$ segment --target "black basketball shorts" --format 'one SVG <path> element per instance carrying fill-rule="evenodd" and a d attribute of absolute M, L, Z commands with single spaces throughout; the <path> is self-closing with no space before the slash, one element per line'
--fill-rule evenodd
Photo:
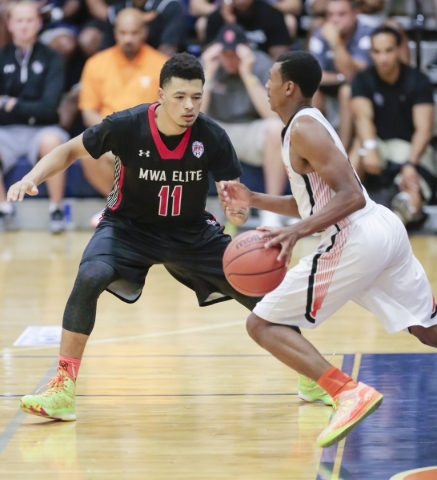
<path fill-rule="evenodd" d="M 260 298 L 246 296 L 236 291 L 226 280 L 222 266 L 222 256 L 232 237 L 224 233 L 224 227 L 220 226 L 209 213 L 205 213 L 205 223 L 178 227 L 164 227 L 155 225 L 143 226 L 128 219 L 121 218 L 114 215 L 106 216 L 101 220 L 82 257 L 81 264 L 90 261 L 102 261 L 112 266 L 120 274 L 120 279 L 107 286 L 108 291 L 127 303 L 134 303 L 140 298 L 150 266 L 162 264 L 173 277 L 196 293 L 199 305 L 206 306 L 233 298 L 252 311 Z"/>

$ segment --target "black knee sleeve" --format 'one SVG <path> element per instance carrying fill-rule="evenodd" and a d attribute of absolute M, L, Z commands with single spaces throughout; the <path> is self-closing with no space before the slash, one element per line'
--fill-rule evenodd
<path fill-rule="evenodd" d="M 100 295 L 106 287 L 119 278 L 118 274 L 113 267 L 106 263 L 101 261 L 90 261 L 81 265 L 72 291 L 66 305 L 63 320 L 63 328 L 69 331 L 90 335 L 93 329 L 95 321 L 97 302 Z"/>

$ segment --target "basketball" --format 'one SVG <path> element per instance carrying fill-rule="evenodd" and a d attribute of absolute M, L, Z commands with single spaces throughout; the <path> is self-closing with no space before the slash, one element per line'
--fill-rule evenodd
<path fill-rule="evenodd" d="M 223 258 L 223 268 L 226 277 L 231 286 L 241 293 L 250 296 L 263 296 L 276 288 L 284 278 L 287 271 L 287 267 L 284 260 L 278 261 L 277 258 L 280 251 L 280 246 L 265 248 L 266 238 L 262 238 L 262 233 L 255 230 L 250 230 L 235 237 L 226 249 Z"/>

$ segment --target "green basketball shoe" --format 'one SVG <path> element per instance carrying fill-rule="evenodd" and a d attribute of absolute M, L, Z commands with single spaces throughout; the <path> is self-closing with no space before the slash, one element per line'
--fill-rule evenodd
<path fill-rule="evenodd" d="M 76 420 L 75 409 L 75 381 L 71 379 L 67 373 L 62 367 L 58 367 L 56 377 L 52 378 L 48 384 L 48 389 L 41 394 L 27 395 L 21 398 L 20 409 L 26 413 L 52 419 L 66 421 L 72 421 Z"/>
<path fill-rule="evenodd" d="M 303 400 L 311 403 L 318 402 L 322 402 L 326 405 L 331 406 L 335 404 L 331 396 L 324 390 L 314 381 L 307 377 L 303 375 L 299 375 L 298 384 L 298 396 Z"/>

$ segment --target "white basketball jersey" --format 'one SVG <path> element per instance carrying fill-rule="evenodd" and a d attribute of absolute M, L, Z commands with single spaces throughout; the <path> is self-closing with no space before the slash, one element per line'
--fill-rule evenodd
<path fill-rule="evenodd" d="M 333 139 L 337 147 L 347 159 L 347 154 L 340 139 L 334 129 L 320 111 L 312 106 L 301 110 L 294 116 L 285 133 L 282 145 L 282 159 L 285 166 L 290 183 L 292 193 L 297 203 L 300 215 L 302 219 L 306 218 L 322 209 L 336 194 L 322 179 L 318 174 L 314 172 L 304 175 L 299 174 L 294 171 L 291 165 L 290 158 L 290 134 L 293 124 L 298 117 L 306 115 L 310 116 L 320 122 L 327 130 Z M 363 215 L 373 202 L 369 197 L 364 187 L 362 187 L 366 202 L 366 206 L 361 210 L 352 214 L 347 218 L 350 220 Z"/>

